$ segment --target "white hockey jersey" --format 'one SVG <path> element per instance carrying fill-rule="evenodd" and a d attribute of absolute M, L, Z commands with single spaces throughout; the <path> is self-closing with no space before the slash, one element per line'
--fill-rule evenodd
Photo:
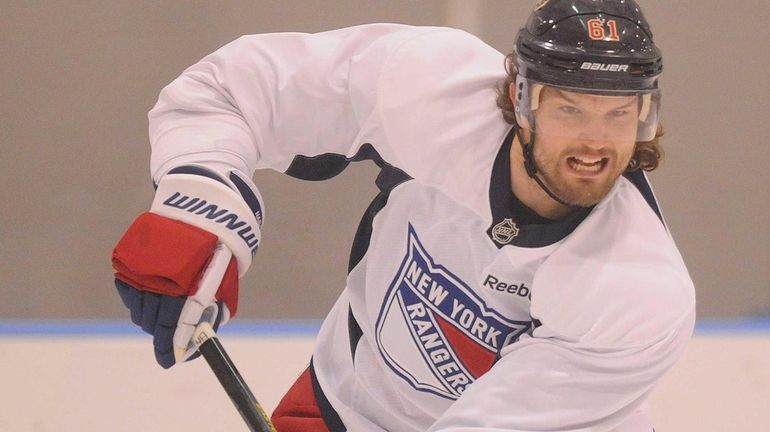
<path fill-rule="evenodd" d="M 352 161 L 372 159 L 382 168 L 376 184 L 381 191 L 365 213 L 352 248 L 347 286 L 322 326 L 313 358 L 314 376 L 323 393 L 321 401 L 339 430 L 374 432 L 461 431 L 651 431 L 643 406 L 656 381 L 674 364 L 690 337 L 694 321 L 694 290 L 685 266 L 665 225 L 643 173 L 626 174 L 598 205 L 554 223 L 524 223 L 510 188 L 510 151 L 513 134 L 495 104 L 496 88 L 504 79 L 503 55 L 469 34 L 454 29 L 377 24 L 315 34 L 286 33 L 244 36 L 203 59 L 164 89 L 149 116 L 152 147 L 152 172 L 155 179 L 172 167 L 188 163 L 236 167 L 247 173 L 265 167 L 304 179 L 321 180 L 338 174 Z"/>

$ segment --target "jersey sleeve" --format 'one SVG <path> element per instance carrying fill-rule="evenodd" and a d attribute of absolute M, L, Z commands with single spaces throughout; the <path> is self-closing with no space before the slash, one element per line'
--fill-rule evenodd
<path fill-rule="evenodd" d="M 268 168 L 285 172 L 296 155 L 313 156 L 330 153 L 350 157 L 356 154 L 364 140 L 362 126 L 373 111 L 377 98 L 377 82 L 382 66 L 403 41 L 432 30 L 428 28 L 386 24 L 373 24 L 315 34 L 281 33 L 244 36 L 226 45 L 187 69 L 162 91 L 156 104 L 149 114 L 152 176 L 156 179 L 170 168 L 184 163 L 225 164 L 251 174 L 256 168 Z M 389 149 L 376 149 L 385 158 Z"/>
<path fill-rule="evenodd" d="M 632 264 L 606 267 L 614 270 L 592 275 L 586 274 L 591 266 L 579 265 L 579 257 L 574 257 L 574 267 L 560 261 L 559 272 L 553 270 L 538 283 L 549 288 L 541 290 L 540 298 L 533 297 L 533 313 L 541 323 L 532 333 L 504 349 L 500 360 L 464 393 L 431 428 L 431 432 L 521 432 L 539 431 L 624 432 L 651 431 L 650 422 L 633 426 L 654 385 L 681 355 L 691 335 L 695 317 L 691 281 L 679 272 L 662 267 L 653 273 L 644 265 Z M 565 283 L 564 274 L 572 275 Z"/>

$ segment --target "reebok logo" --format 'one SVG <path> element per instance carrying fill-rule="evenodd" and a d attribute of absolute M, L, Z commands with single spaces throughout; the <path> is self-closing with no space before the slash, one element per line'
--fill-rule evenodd
<path fill-rule="evenodd" d="M 525 297 L 531 299 L 531 290 L 523 282 L 519 284 L 510 283 L 504 282 L 494 275 L 488 274 L 484 281 L 483 286 L 498 292 L 503 292 L 511 294 L 515 294 L 521 297 Z"/>

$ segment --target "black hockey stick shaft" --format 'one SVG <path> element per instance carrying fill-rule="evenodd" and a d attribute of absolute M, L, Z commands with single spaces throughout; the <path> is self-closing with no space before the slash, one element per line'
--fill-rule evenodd
<path fill-rule="evenodd" d="M 213 329 L 209 323 L 204 321 L 197 327 L 193 336 L 193 341 L 205 359 L 244 420 L 252 432 L 277 432 L 275 428 L 270 421 L 268 416 L 255 397 L 219 341 Z"/>

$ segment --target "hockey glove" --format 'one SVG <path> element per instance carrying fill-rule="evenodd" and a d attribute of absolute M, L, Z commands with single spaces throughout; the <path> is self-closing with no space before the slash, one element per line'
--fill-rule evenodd
<path fill-rule="evenodd" d="M 263 204 L 256 187 L 243 173 L 235 170 L 223 175 L 199 165 L 188 165 L 172 169 L 160 179 L 151 209 L 136 219 L 115 247 L 112 258 L 118 292 L 131 314 L 131 320 L 146 332 L 153 335 L 156 359 L 161 366 L 168 368 L 195 352 L 190 341 L 194 327 L 203 320 L 207 320 L 216 328 L 237 313 L 238 281 L 248 269 L 260 242 Z"/>

